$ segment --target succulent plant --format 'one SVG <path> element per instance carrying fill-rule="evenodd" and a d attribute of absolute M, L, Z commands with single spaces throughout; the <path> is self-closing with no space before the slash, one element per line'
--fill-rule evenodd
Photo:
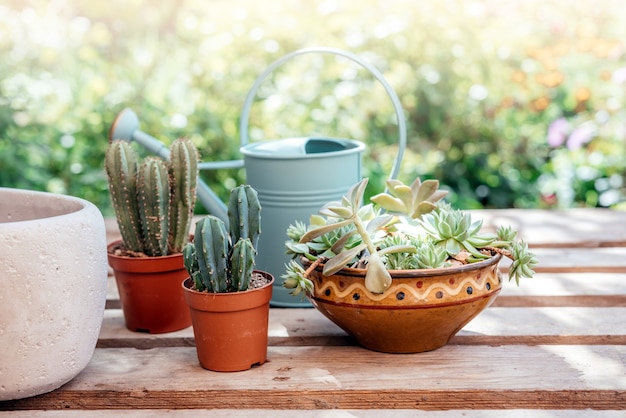
<path fill-rule="evenodd" d="M 146 157 L 140 164 L 136 153 L 128 141 L 120 140 L 112 141 L 107 150 L 105 158 L 105 166 L 110 194 L 116 214 L 116 218 L 125 248 L 130 253 L 142 253 L 148 256 L 159 256 L 180 252 L 189 239 L 189 231 L 196 199 L 196 186 L 198 171 L 198 153 L 190 139 L 179 138 L 173 142 L 170 148 L 170 158 L 168 162 L 153 156 Z"/>
<path fill-rule="evenodd" d="M 488 252 L 481 252 L 476 248 L 482 248 L 490 245 L 494 242 L 496 237 L 490 234 L 481 234 L 482 220 L 472 222 L 470 213 L 455 210 L 448 210 L 444 211 L 435 211 L 424 216 L 420 223 L 426 233 L 432 238 L 434 245 L 443 248 L 450 257 L 457 258 L 463 252 L 468 253 L 467 257 L 474 257 L 476 260 L 488 258 L 492 255 Z"/>
<path fill-rule="evenodd" d="M 222 220 L 212 215 L 208 215 L 200 220 L 196 225 L 194 243 L 188 243 L 183 250 L 184 265 L 194 282 L 195 289 L 201 291 L 214 292 L 218 293 L 240 291 L 248 289 L 253 272 L 257 245 L 260 232 L 260 213 L 261 209 L 257 193 L 250 185 L 242 185 L 231 190 L 228 209 L 230 232 Z"/>
<path fill-rule="evenodd" d="M 392 213 L 397 213 L 408 216 L 413 219 L 418 219 L 422 215 L 433 211 L 436 207 L 436 203 L 445 197 L 449 192 L 444 190 L 439 190 L 439 184 L 438 180 L 427 180 L 423 182 L 417 177 L 409 187 L 397 179 L 390 179 L 386 181 L 388 192 L 378 194 L 369 199 L 374 203 Z"/>
<path fill-rule="evenodd" d="M 303 255 L 313 264 L 308 269 L 314 268 L 319 262 L 324 262 L 323 275 L 331 275 L 346 267 L 367 268 L 365 286 L 371 293 L 383 293 L 392 280 L 389 270 L 445 268 L 453 264 L 465 264 L 480 261 L 499 253 L 512 259 L 513 263 L 509 271 L 509 277 L 519 283 L 520 278 L 533 276 L 537 259 L 524 242 L 516 240 L 516 233 L 509 227 L 500 227 L 495 235 L 481 232 L 482 220 L 472 221 L 470 213 L 452 209 L 449 204 L 441 201 L 447 192 L 440 190 L 438 180 L 421 181 L 417 178 L 409 187 L 397 180 L 387 181 L 388 191 L 370 198 L 373 203 L 363 204 L 363 195 L 368 181 L 367 177 L 353 186 L 340 201 L 330 202 L 322 207 L 318 215 L 312 215 L 308 227 L 300 222 L 290 226 L 287 231 L 288 240 L 286 244 L 287 252 L 295 258 Z M 308 278 L 308 271 L 295 261 L 291 260 L 284 275 L 283 285 L 294 294 L 310 293 L 313 285 Z"/>

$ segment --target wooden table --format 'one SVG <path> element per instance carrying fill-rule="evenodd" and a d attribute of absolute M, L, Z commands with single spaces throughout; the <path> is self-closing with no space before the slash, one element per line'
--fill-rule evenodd
<path fill-rule="evenodd" d="M 213 417 L 279 417 L 306 416 L 412 417 L 417 416 L 453 417 L 458 415 L 496 417 L 505 416 L 626 417 L 626 213 L 585 209 L 557 212 L 534 210 L 481 211 L 489 228 L 503 223 L 516 226 L 541 259 L 535 279 L 523 281 L 520 288 L 509 282 L 495 303 L 470 323 L 446 346 L 432 352 L 407 355 L 384 354 L 361 349 L 345 333 L 313 309 L 271 309 L 268 363 L 241 373 L 216 373 L 201 369 L 196 358 L 192 328 L 169 334 L 153 335 L 129 332 L 125 327 L 114 282 L 110 277 L 110 290 L 100 339 L 89 366 L 72 381 L 56 391 L 28 399 L 0 403 L 0 410 L 17 410 L 6 414 L 17 416 L 99 416 L 108 413 L 115 416 L 159 415 L 174 409 L 184 416 L 206 416 L 209 408 Z M 114 221 L 109 220 L 111 240 L 116 234 Z"/>

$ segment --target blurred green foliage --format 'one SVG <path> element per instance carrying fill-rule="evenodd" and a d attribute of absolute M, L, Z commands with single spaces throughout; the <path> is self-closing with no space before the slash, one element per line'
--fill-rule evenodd
<path fill-rule="evenodd" d="M 112 213 L 102 165 L 109 127 L 122 108 L 130 107 L 140 115 L 142 130 L 168 143 L 178 136 L 189 136 L 199 148 L 204 162 L 239 159 L 239 116 L 245 97 L 257 76 L 274 60 L 298 48 L 319 45 L 338 47 L 356 53 L 380 69 L 400 97 L 408 125 L 408 145 L 399 176 L 405 183 L 417 176 L 439 178 L 452 191 L 450 201 L 461 208 L 613 206 L 625 201 L 626 107 L 626 24 L 620 0 L 578 1 L 554 0 L 500 1 L 492 0 L 421 2 L 409 0 L 326 1 L 284 0 L 257 2 L 241 0 L 133 0 L 98 2 L 87 0 L 16 0 L 0 5 L 0 169 L 0 186 L 52 191 L 80 196 L 94 202 L 107 216 Z M 250 116 L 249 130 L 251 141 L 313 135 L 353 138 L 367 142 L 363 173 L 371 177 L 369 194 L 381 192 L 395 157 L 398 134 L 393 107 L 381 85 L 365 71 L 347 60 L 325 55 L 302 55 L 279 68 L 259 91 Z M 202 175 L 220 196 L 246 178 L 244 170 L 204 171 Z"/>

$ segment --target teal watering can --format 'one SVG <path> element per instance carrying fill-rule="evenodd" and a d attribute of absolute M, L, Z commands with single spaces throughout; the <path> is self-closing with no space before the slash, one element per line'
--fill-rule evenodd
<path fill-rule="evenodd" d="M 278 67 L 295 56 L 310 53 L 328 53 L 344 57 L 364 67 L 383 85 L 393 104 L 396 113 L 399 132 L 398 152 L 389 178 L 396 178 L 402 159 L 406 143 L 406 124 L 399 99 L 392 88 L 377 69 L 354 54 L 335 48 L 316 47 L 297 50 L 275 61 L 261 73 L 252 86 L 245 100 L 240 121 L 240 135 L 242 160 L 200 163 L 199 168 L 203 170 L 246 168 L 246 180 L 258 193 L 262 209 L 261 230 L 255 268 L 269 272 L 276 277 L 271 304 L 276 307 L 311 307 L 310 303 L 291 296 L 283 286 L 280 277 L 284 272 L 289 259 L 285 252 L 286 229 L 297 220 L 307 223 L 311 214 L 315 213 L 328 201 L 339 200 L 351 186 L 361 180 L 361 156 L 366 146 L 357 140 L 320 137 L 297 137 L 252 143 L 248 143 L 248 122 L 250 110 L 257 90 L 268 75 Z M 118 116 L 111 127 L 109 135 L 110 139 L 134 140 L 151 152 L 165 158 L 169 159 L 169 149 L 159 140 L 139 130 L 139 120 L 133 110 L 125 109 Z M 228 222 L 227 207 L 200 177 L 197 189 L 198 199 L 208 212 Z"/>

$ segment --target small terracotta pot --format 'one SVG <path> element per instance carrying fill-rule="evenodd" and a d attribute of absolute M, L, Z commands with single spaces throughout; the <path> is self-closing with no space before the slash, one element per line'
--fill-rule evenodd
<path fill-rule="evenodd" d="M 180 283 L 188 274 L 184 267 L 182 253 L 173 254 L 168 256 L 139 258 L 135 257 L 119 256 L 112 253 L 112 249 L 119 245 L 121 241 L 116 241 L 109 244 L 107 253 L 109 265 L 113 268 L 122 306 L 126 327 L 133 331 L 153 333 L 163 333 L 176 331 L 189 327 L 191 323 L 189 310 L 185 302 L 183 293 L 180 288 Z"/>
<path fill-rule="evenodd" d="M 345 268 L 335 275 L 325 277 L 322 273 L 323 265 L 319 265 L 308 277 L 314 282 L 314 293 L 308 297 L 318 310 L 356 339 L 361 346 L 372 350 L 390 353 L 413 353 L 433 350 L 446 344 L 461 328 L 493 302 L 501 290 L 502 282 L 498 267 L 501 256 L 499 254 L 487 260 L 462 266 L 437 269 L 407 270 L 390 271 L 393 279 L 392 284 L 383 294 L 373 294 L 364 287 L 365 269 Z"/>
<path fill-rule="evenodd" d="M 275 279 L 271 274 L 261 271 L 255 271 L 267 277 L 269 281 L 265 286 L 247 291 L 227 293 L 211 293 L 192 290 L 193 282 L 191 278 L 187 278 L 182 284 L 191 315 L 193 326 L 197 356 L 202 367 L 211 371 L 229 372 L 246 370 L 250 369 L 253 365 L 262 364 L 266 361 L 267 354 L 268 332 L 269 304 L 272 294 L 272 285 Z"/>

